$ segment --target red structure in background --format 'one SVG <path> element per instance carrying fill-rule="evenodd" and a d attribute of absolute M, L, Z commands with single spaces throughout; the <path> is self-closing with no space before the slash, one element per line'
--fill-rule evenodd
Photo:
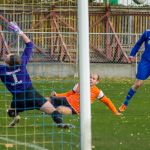
<path fill-rule="evenodd" d="M 106 33 L 109 33 L 108 28 L 111 28 L 111 32 L 113 33 L 113 39 L 111 44 L 110 41 L 110 35 L 108 34 L 106 34 L 105 47 L 106 47 L 105 51 L 90 42 L 90 49 L 92 49 L 98 52 L 103 59 L 110 61 L 108 62 L 113 62 L 114 60 L 118 61 L 122 58 L 122 62 L 128 62 L 129 64 L 129 60 L 126 53 L 121 44 L 119 38 L 115 32 L 115 30 L 109 18 L 110 14 L 110 9 L 107 9 L 110 7 L 106 7 L 106 14 L 105 14 L 97 20 L 94 24 L 90 26 L 90 30 L 100 23 L 100 22 L 105 21 L 106 29 Z M 55 50 L 58 49 L 60 49 L 59 56 L 59 61 L 63 61 L 67 56 L 69 58 L 69 62 L 73 62 L 73 60 L 70 54 L 69 55 L 69 50 L 62 34 L 61 33 L 60 28 L 60 24 L 66 26 L 70 31 L 71 32 L 77 32 L 76 29 L 69 25 L 62 16 L 55 12 L 50 12 L 49 14 L 44 17 L 46 18 L 44 18 L 36 24 L 33 28 L 38 28 L 43 21 L 47 19 L 50 19 L 51 21 L 51 32 L 57 32 L 58 36 L 53 36 L 51 37 L 51 41 L 52 41 L 50 54 L 51 56 L 55 54 Z M 116 45 L 115 50 L 116 56 L 112 55 L 112 50 L 114 54 L 114 47 L 110 44 Z"/>
<path fill-rule="evenodd" d="M 1 32 L 2 30 L 2 26 L 0 25 L 0 55 L 3 56 L 5 54 L 9 54 L 10 52 L 9 53 L 9 48 L 4 36 L 5 35 Z"/>
<path fill-rule="evenodd" d="M 5 39 L 5 37 L 3 33 L 2 31 L 1 33 L 2 29 L 2 27 L 0 24 L 0 54 L 2 57 L 2 55 L 10 53 L 9 48 L 10 47 L 16 43 L 18 39 L 14 40 L 13 42 L 8 45 Z M 46 58 L 48 59 L 46 60 L 51 60 L 51 57 L 48 55 L 46 53 L 43 49 L 40 48 L 36 45 L 34 45 L 34 46 L 38 53 L 42 53 L 45 57 Z M 0 14 L 0 19 L 6 23 L 7 25 L 9 22 L 9 20 L 4 17 L 1 15 Z"/>
<path fill-rule="evenodd" d="M 68 46 L 68 42 L 65 37 L 63 33 L 62 34 L 61 26 L 65 26 L 66 27 L 68 32 L 70 32 L 77 33 L 77 29 L 66 22 L 68 21 L 64 20 L 66 19 L 63 14 L 64 13 L 59 13 L 55 10 L 55 6 L 52 10 L 45 15 L 42 16 L 42 19 L 40 19 L 31 27 L 33 28 L 26 31 L 30 31 L 34 29 L 39 29 L 43 22 L 47 20 L 50 20 L 50 25 L 51 27 L 50 32 L 55 33 L 50 38 L 49 49 L 43 49 L 35 45 L 37 52 L 42 53 L 47 59 L 51 61 L 54 55 L 57 53 L 57 61 L 62 62 L 66 60 L 68 61 L 66 62 L 74 62 L 75 60 L 70 52 L 70 47 Z M 91 51 L 95 51 L 102 59 L 107 61 L 108 62 L 118 62 L 129 63 L 129 60 L 125 50 L 124 50 L 120 37 L 116 34 L 115 29 L 112 22 L 111 21 L 110 16 L 111 18 L 112 13 L 109 6 L 105 6 L 105 14 L 103 10 L 103 12 L 97 12 L 98 18 L 94 23 L 90 24 L 89 30 L 91 31 L 97 26 L 101 23 L 102 23 L 104 29 L 103 33 L 106 33 L 104 43 L 103 41 L 104 46 L 103 47 L 99 46 L 101 45 L 101 41 L 99 37 L 96 40 L 98 44 L 95 44 L 95 42 L 90 41 L 90 47 Z M 14 41 L 8 45 L 7 44 L 3 34 L 2 33 L 1 31 L 0 35 L 0 41 L 1 55 L 3 47 L 7 52 L 9 47 L 17 42 L 17 40 Z M 131 12 L 126 11 L 125 15 L 142 15 L 139 13 L 134 13 L 133 11 Z M 124 15 L 122 12 L 122 15 L 119 11 L 113 12 L 113 15 L 118 16 Z M 6 18 L 1 15 L 0 14 L 0 19 L 5 22 L 9 22 Z M 72 38 L 72 40 L 77 41 L 77 36 Z M 146 13 L 144 14 L 143 12 L 143 15 L 147 15 Z M 103 35 L 98 35 L 101 36 Z"/>
<path fill-rule="evenodd" d="M 128 63 L 130 62 L 126 53 L 121 44 L 120 40 L 118 36 L 115 32 L 115 30 L 111 21 L 110 20 L 110 9 L 108 5 L 106 8 L 106 14 L 105 14 L 101 17 L 93 24 L 90 26 L 90 30 L 100 23 L 100 22 L 104 21 L 105 23 L 105 29 L 106 31 L 104 32 L 108 33 L 113 33 L 113 39 L 111 39 L 110 34 L 106 34 L 105 47 L 106 47 L 105 51 L 98 47 L 97 47 L 91 43 L 90 45 L 90 49 L 91 48 L 94 50 L 98 51 L 102 57 L 105 57 L 103 58 L 111 62 L 113 62 L 115 60 L 120 61 L 118 60 L 123 59 L 122 62 L 128 62 Z M 114 47 L 113 48 L 112 44 L 115 45 L 115 52 L 113 51 Z M 117 55 L 112 55 L 112 53 L 114 53 Z M 111 31 L 111 32 L 109 30 L 110 27 Z M 111 41 L 113 42 L 110 42 Z"/>

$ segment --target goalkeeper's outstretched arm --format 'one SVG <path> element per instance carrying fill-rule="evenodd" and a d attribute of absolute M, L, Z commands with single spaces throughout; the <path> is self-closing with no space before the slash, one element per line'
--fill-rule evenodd
<path fill-rule="evenodd" d="M 31 42 L 31 41 L 27 35 L 23 32 L 23 33 L 19 35 L 23 38 L 23 39 L 25 43 L 27 43 Z"/>
<path fill-rule="evenodd" d="M 29 39 L 29 38 L 20 28 L 15 22 L 10 22 L 8 25 L 8 27 L 9 29 L 22 37 L 25 43 L 28 43 L 32 41 Z"/>

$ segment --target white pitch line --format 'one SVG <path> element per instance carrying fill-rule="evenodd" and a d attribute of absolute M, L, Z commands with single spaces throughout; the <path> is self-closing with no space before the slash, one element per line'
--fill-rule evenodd
<path fill-rule="evenodd" d="M 27 147 L 33 148 L 37 150 L 49 150 L 42 147 L 29 143 L 25 143 L 13 140 L 8 138 L 0 137 L 0 140 L 7 141 L 7 142 L 11 142 L 12 144 L 23 145 Z"/>

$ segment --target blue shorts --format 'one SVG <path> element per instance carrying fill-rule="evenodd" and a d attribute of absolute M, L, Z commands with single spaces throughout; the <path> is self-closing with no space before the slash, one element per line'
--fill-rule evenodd
<path fill-rule="evenodd" d="M 143 59 L 139 62 L 138 66 L 137 75 L 136 73 L 136 78 L 140 80 L 146 80 L 150 75 L 150 61 L 144 59 L 143 61 Z"/>

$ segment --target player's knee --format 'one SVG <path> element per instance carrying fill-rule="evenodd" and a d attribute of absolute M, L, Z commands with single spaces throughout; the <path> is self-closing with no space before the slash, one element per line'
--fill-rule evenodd
<path fill-rule="evenodd" d="M 58 106 L 56 109 L 59 113 L 67 115 L 72 114 L 72 110 L 68 107 L 62 106 Z"/>
<path fill-rule="evenodd" d="M 55 109 L 60 113 L 62 113 L 62 109 L 61 106 L 59 106 Z"/>
<path fill-rule="evenodd" d="M 142 85 L 142 83 L 141 82 L 137 82 L 135 85 L 135 89 L 139 89 Z"/>
<path fill-rule="evenodd" d="M 8 109 L 7 112 L 8 116 L 11 117 L 15 117 L 17 115 L 16 110 L 12 109 Z"/>

